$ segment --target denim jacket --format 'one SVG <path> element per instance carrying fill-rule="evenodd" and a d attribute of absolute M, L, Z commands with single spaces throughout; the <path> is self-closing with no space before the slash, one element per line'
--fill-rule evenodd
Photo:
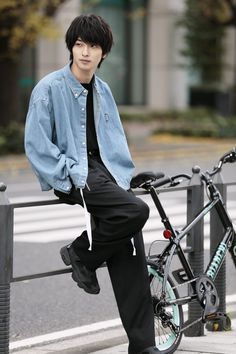
<path fill-rule="evenodd" d="M 25 129 L 25 148 L 26 154 L 39 180 L 42 190 L 56 189 L 69 194 L 73 183 L 76 188 L 85 188 L 88 171 L 86 136 L 86 104 L 87 92 L 72 73 L 69 65 L 44 77 L 33 89 L 29 105 Z M 120 120 L 118 110 L 111 92 L 107 84 L 96 76 L 93 85 L 94 107 L 94 115 L 97 137 L 101 158 L 106 167 L 115 179 L 118 185 L 125 189 L 129 189 L 134 166 L 131 158 L 126 139 Z"/>

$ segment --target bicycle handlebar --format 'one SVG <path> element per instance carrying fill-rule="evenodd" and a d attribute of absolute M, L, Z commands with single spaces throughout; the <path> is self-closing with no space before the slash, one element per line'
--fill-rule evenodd
<path fill-rule="evenodd" d="M 162 186 L 170 182 L 171 182 L 171 177 L 167 176 L 166 176 L 162 178 L 152 183 L 151 182 L 152 187 L 157 188 Z"/>
<path fill-rule="evenodd" d="M 223 156 L 224 160 L 223 164 L 224 163 L 228 163 L 226 162 L 233 163 L 236 161 L 236 147 L 234 148 L 226 154 Z"/>
<path fill-rule="evenodd" d="M 191 179 L 191 176 L 183 173 L 184 174 L 179 174 L 169 177 L 171 176 L 165 176 L 162 178 L 156 181 L 151 183 L 151 185 L 155 188 L 157 188 L 165 185 L 169 183 L 171 184 L 168 186 L 172 187 L 176 186 L 182 182 L 182 178 L 189 180 Z"/>
<path fill-rule="evenodd" d="M 228 163 L 232 163 L 236 162 L 236 148 L 235 146 L 232 150 L 224 154 L 219 160 L 217 165 L 213 168 L 212 172 L 207 172 L 209 176 L 212 176 L 216 174 L 217 172 L 221 171 L 223 164 Z"/>

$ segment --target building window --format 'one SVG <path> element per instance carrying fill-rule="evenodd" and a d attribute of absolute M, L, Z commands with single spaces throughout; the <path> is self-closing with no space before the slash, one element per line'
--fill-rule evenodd
<path fill-rule="evenodd" d="M 99 70 L 97 74 L 109 84 L 115 97 L 117 103 L 121 105 L 141 105 L 145 104 L 145 66 L 146 42 L 145 38 L 146 32 L 146 25 L 145 4 L 148 3 L 144 0 L 113 0 L 115 1 L 103 0 L 97 1 L 95 5 L 89 5 L 88 1 L 82 0 L 82 13 L 94 13 L 103 17 L 112 27 L 114 38 L 114 47 Z"/>

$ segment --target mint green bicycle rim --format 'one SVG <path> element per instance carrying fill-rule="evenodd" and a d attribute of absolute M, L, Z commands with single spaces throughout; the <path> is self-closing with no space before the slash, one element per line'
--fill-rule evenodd
<path fill-rule="evenodd" d="M 165 339 L 165 341 L 157 341 L 156 345 L 160 351 L 166 351 L 171 350 L 174 348 L 176 349 L 181 338 L 181 335 L 177 336 L 176 335 L 176 334 L 171 331 L 169 332 L 171 333 L 160 334 L 160 338 L 161 338 L 161 334 Z M 172 315 L 173 317 L 173 321 L 176 325 L 181 327 L 183 319 L 182 315 L 182 311 L 180 310 L 179 306 L 175 305 L 171 305 L 173 306 L 170 306 Z M 168 300 L 174 300 L 176 299 L 176 295 L 169 281 L 167 279 L 166 289 L 166 293 L 168 297 Z M 154 278 L 158 280 L 160 284 L 163 282 L 163 277 L 159 275 L 157 271 L 153 268 L 150 266 L 148 266 L 148 271 Z"/>

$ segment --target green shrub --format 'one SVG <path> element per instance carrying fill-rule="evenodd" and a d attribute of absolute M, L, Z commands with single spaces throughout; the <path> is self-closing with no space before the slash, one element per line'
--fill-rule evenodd
<path fill-rule="evenodd" d="M 183 112 L 172 111 L 160 112 L 146 111 L 148 112 L 140 111 L 133 111 L 131 112 L 127 111 L 121 112 L 121 119 L 125 122 L 140 122 L 144 124 L 147 123 L 147 124 L 155 122 L 154 126 L 156 127 L 153 132 L 153 134 L 167 134 L 187 136 L 209 137 L 228 138 L 236 138 L 236 116 L 224 117 L 215 112 L 215 111 L 203 108 L 196 108 L 194 109 L 190 109 Z M 1 127 L 0 134 L 0 155 L 11 154 L 17 154 L 24 153 L 24 125 L 21 123 L 14 122 L 5 127 Z"/>
<path fill-rule="evenodd" d="M 174 135 L 208 137 L 231 138 L 236 137 L 236 116 L 228 117 L 223 117 L 213 110 L 202 108 L 196 108 L 194 109 L 190 109 L 183 112 L 172 111 L 166 112 L 147 112 L 146 114 L 142 113 L 121 113 L 121 119 L 125 121 L 137 121 L 145 123 L 146 122 L 155 121 L 157 127 L 153 133 L 158 134 L 166 133 Z"/>
<path fill-rule="evenodd" d="M 16 154 L 23 153 L 24 151 L 24 125 L 20 123 L 15 122 L 11 122 L 8 126 L 4 127 L 1 128 L 0 135 L 0 155 L 9 154 Z"/>

